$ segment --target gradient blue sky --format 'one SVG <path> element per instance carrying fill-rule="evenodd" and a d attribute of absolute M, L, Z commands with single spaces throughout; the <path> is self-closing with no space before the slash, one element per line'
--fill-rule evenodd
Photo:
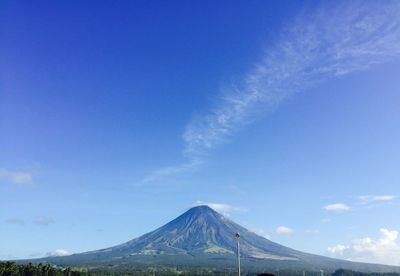
<path fill-rule="evenodd" d="M 394 1 L 356 2 L 318 1 L 251 1 L 0 1 L 0 259 L 40 257 L 49 254 L 73 253 L 102 248 L 124 242 L 161 226 L 193 205 L 206 203 L 246 227 L 279 243 L 304 251 L 347 259 L 398 264 L 400 220 L 400 108 L 400 4 Z"/>

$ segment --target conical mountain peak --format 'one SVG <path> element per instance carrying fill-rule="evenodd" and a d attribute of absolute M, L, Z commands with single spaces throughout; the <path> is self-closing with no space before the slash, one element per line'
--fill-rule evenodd
<path fill-rule="evenodd" d="M 191 213 L 205 213 L 209 212 L 214 213 L 218 213 L 208 205 L 204 204 L 205 205 L 197 205 L 190 208 L 186 213 L 190 212 Z"/>
<path fill-rule="evenodd" d="M 209 217 L 206 219 L 222 219 L 223 216 L 213 209 L 207 205 L 199 205 L 191 208 L 184 213 L 176 219 L 183 217 L 191 217 L 192 219 L 207 216 L 205 217 Z"/>
<path fill-rule="evenodd" d="M 291 267 L 308 267 L 312 269 L 331 267 L 346 267 L 351 268 L 356 267 L 355 263 L 340 261 L 297 251 L 273 242 L 255 234 L 225 217 L 206 205 L 200 205 L 191 208 L 170 222 L 159 228 L 142 236 L 122 244 L 109 248 L 63 257 L 49 258 L 57 263 L 95 263 L 99 264 L 112 263 L 118 264 L 125 263 L 172 264 L 193 265 L 197 266 L 201 263 L 208 265 L 214 264 L 229 265 L 234 263 L 237 246 L 236 232 L 240 233 L 240 257 L 253 264 L 272 265 L 279 268 L 283 265 Z M 376 268 L 376 264 L 370 266 Z"/>
<path fill-rule="evenodd" d="M 240 231 L 241 239 L 241 246 L 242 256 L 254 258 L 267 259 L 296 260 L 295 251 L 272 242 L 253 233 L 228 219 L 211 208 L 207 205 L 199 205 L 191 208 L 175 219 L 154 231 L 144 235 L 138 238 L 118 246 L 98 251 L 99 252 L 111 252 L 129 256 L 134 255 L 170 255 L 181 254 L 193 256 L 216 255 L 234 256 L 236 247 L 236 233 Z"/>

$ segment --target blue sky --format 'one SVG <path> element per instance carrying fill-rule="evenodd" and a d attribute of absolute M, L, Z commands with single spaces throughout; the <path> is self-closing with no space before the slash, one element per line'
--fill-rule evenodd
<path fill-rule="evenodd" d="M 195 204 L 208 204 L 248 228 L 277 242 L 304 251 L 353 260 L 373 261 L 400 265 L 395 256 L 400 254 L 399 230 L 400 192 L 400 90 L 400 6 L 398 2 L 278 1 L 172 1 L 96 2 L 2 1 L 0 5 L 0 54 L 0 259 L 39 257 L 48 254 L 65 254 L 97 249 L 123 242 L 155 229 Z"/>

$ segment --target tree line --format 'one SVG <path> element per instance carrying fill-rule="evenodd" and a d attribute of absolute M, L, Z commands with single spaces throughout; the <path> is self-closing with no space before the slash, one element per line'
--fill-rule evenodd
<path fill-rule="evenodd" d="M 0 276 L 84 276 L 88 274 L 86 272 L 76 271 L 69 268 L 59 268 L 54 266 L 50 264 L 43 264 L 33 265 L 32 263 L 24 264 L 16 264 L 18 263 L 7 261 L 9 262 L 0 262 Z"/>
<path fill-rule="evenodd" d="M 18 263 L 7 261 L 9 262 L 0 262 L 0 276 L 80 276 L 103 275 L 130 275 L 143 276 L 152 275 L 156 276 L 183 275 L 195 275 L 199 276 L 212 275 L 221 276 L 236 275 L 236 272 L 230 271 L 207 270 L 203 268 L 182 270 L 176 270 L 169 268 L 162 267 L 154 268 L 124 267 L 114 268 L 108 267 L 102 267 L 92 268 L 88 270 L 80 270 L 69 268 L 58 267 L 47 263 L 42 265 L 42 263 L 35 265 L 31 263 L 25 264 L 16 264 Z M 244 272 L 243 275 L 254 276 L 262 275 L 263 276 L 301 276 L 305 275 L 310 276 L 318 276 L 322 274 L 319 271 L 307 272 L 292 270 L 283 270 L 281 271 L 275 271 L 271 273 L 254 273 Z M 400 273 L 366 273 L 349 270 L 339 269 L 332 273 L 326 273 L 322 275 L 343 276 L 400 276 Z"/>

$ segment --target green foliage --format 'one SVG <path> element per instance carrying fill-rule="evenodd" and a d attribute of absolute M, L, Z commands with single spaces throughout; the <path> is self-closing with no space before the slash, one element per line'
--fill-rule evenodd
<path fill-rule="evenodd" d="M 69 268 L 58 268 L 50 264 L 43 264 L 33 265 L 32 263 L 24 264 L 17 264 L 14 262 L 0 262 L 0 276 L 82 276 L 87 275 L 87 273 L 73 270 Z"/>
<path fill-rule="evenodd" d="M 351 270 L 339 269 L 332 274 L 332 276 L 396 276 L 400 275 L 399 273 L 365 273 Z"/>
<path fill-rule="evenodd" d="M 180 275 L 178 276 L 189 275 L 194 275 L 201 276 L 212 275 L 221 276 L 236 275 L 236 271 L 228 269 L 215 269 L 200 267 L 195 268 L 152 266 L 132 266 L 130 265 L 124 266 L 87 267 L 78 269 L 64 268 L 58 267 L 47 263 L 45 264 L 40 263 L 35 265 L 31 263 L 25 264 L 18 264 L 14 262 L 0 262 L 0 276 L 86 276 L 90 276 L 94 275 L 98 276 L 105 275 L 128 275 L 145 276 L 150 275 L 159 276 Z M 268 273 L 256 272 L 257 268 L 254 272 L 244 270 L 242 275 L 252 276 L 263 275 L 286 276 L 300 276 L 304 275 L 311 276 L 317 276 L 322 275 L 320 271 L 286 270 L 275 270 Z M 400 273 L 367 273 L 350 270 L 339 269 L 332 273 L 324 273 L 324 275 L 341 276 L 400 276 Z"/>

